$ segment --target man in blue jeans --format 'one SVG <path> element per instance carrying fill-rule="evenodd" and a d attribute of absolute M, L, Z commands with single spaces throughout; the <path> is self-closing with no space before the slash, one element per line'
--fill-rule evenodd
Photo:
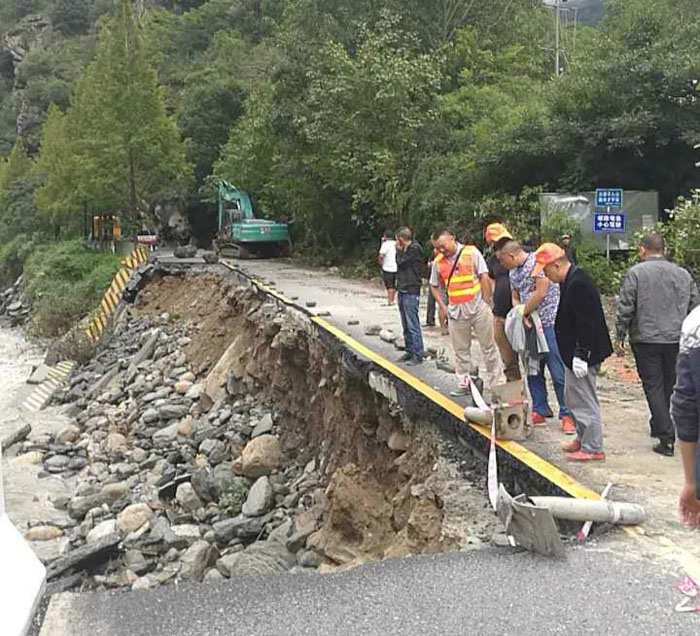
<path fill-rule="evenodd" d="M 422 249 L 419 243 L 413 240 L 412 232 L 409 228 L 403 227 L 396 232 L 396 261 L 397 265 L 396 286 L 398 293 L 398 302 L 405 342 L 405 354 L 398 360 L 410 366 L 422 364 L 424 356 L 424 350 L 420 322 L 419 305 L 424 263 Z"/>
<path fill-rule="evenodd" d="M 555 323 L 560 295 L 559 285 L 548 280 L 542 271 L 533 277 L 532 271 L 536 264 L 535 254 L 525 251 L 517 241 L 512 240 L 504 244 L 498 252 L 498 259 L 504 268 L 508 269 L 513 297 L 513 306 L 524 305 L 523 314 L 527 325 L 529 315 L 536 310 L 540 316 L 549 350 L 540 364 L 540 372 L 536 375 L 528 376 L 528 384 L 533 403 L 532 424 L 540 426 L 546 425 L 546 419 L 554 416 L 549 406 L 544 372 L 545 364 L 550 372 L 559 405 L 559 415 L 562 431 L 567 434 L 576 434 L 576 428 L 570 412 L 565 403 L 565 367 L 559 351 L 555 331 Z"/>

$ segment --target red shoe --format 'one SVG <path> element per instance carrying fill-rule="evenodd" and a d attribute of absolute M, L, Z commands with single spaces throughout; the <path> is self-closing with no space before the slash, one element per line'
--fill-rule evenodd
<path fill-rule="evenodd" d="M 562 432 L 568 435 L 572 435 L 576 434 L 576 427 L 572 417 L 567 415 L 561 418 L 561 424 Z"/>
<path fill-rule="evenodd" d="M 538 413 L 533 411 L 532 416 L 532 425 L 535 426 L 546 426 L 546 418 Z"/>
<path fill-rule="evenodd" d="M 575 439 L 567 444 L 562 445 L 562 450 L 568 453 L 575 453 L 581 450 L 581 444 L 579 439 Z"/>
<path fill-rule="evenodd" d="M 588 461 L 604 461 L 606 458 L 604 453 L 600 452 L 596 453 L 592 453 L 581 450 L 575 452 L 567 453 L 565 458 L 569 461 L 583 462 Z"/>

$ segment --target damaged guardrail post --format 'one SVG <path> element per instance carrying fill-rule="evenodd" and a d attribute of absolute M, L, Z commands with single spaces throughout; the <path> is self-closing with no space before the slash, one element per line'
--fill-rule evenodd
<path fill-rule="evenodd" d="M 500 483 L 497 504 L 497 513 L 504 525 L 508 535 L 512 536 L 516 543 L 528 550 L 548 556 L 564 557 L 564 549 L 555 519 L 617 524 L 622 525 L 636 525 L 646 521 L 646 513 L 642 506 L 635 504 L 610 501 L 606 499 L 597 500 L 547 496 L 528 497 L 521 494 L 513 498 Z"/>
<path fill-rule="evenodd" d="M 619 525 L 637 525 L 643 523 L 646 519 L 646 514 L 644 508 L 638 504 L 615 502 L 605 499 L 594 500 L 590 499 L 576 499 L 564 497 L 544 496 L 528 497 L 534 505 L 548 508 L 554 517 L 558 519 L 583 522 L 590 521 L 597 523 L 609 523 Z"/>
<path fill-rule="evenodd" d="M 0 628 L 2 636 L 23 636 L 28 632 L 38 604 L 43 594 L 46 576 L 46 569 L 8 517 L 5 508 L 2 474 L 2 450 L 0 447 Z"/>

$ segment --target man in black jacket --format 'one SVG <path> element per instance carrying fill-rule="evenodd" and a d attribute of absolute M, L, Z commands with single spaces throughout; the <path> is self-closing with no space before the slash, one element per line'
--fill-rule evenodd
<path fill-rule="evenodd" d="M 404 336 L 406 353 L 399 359 L 411 366 L 423 363 L 424 352 L 419 313 L 420 294 L 424 267 L 424 260 L 421 245 L 413 239 L 410 228 L 404 227 L 396 232 L 396 255 L 397 269 L 396 286 L 398 293 L 398 302 Z"/>
<path fill-rule="evenodd" d="M 561 296 L 556 318 L 555 329 L 559 350 L 565 366 L 565 385 L 566 403 L 571 411 L 576 427 L 576 440 L 564 446 L 569 461 L 604 460 L 602 423 L 600 407 L 596 393 L 597 368 L 613 351 L 598 290 L 590 276 L 583 270 L 571 264 L 562 248 L 552 243 L 545 243 L 534 253 L 537 262 L 532 272 L 533 276 L 543 270 L 549 280 L 560 284 Z"/>

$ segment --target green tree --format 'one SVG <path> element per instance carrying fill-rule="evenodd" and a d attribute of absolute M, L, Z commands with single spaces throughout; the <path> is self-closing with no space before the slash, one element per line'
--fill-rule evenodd
<path fill-rule="evenodd" d="M 162 198 L 178 196 L 186 189 L 190 170 L 185 159 L 185 149 L 174 121 L 166 115 L 162 93 L 153 70 L 146 57 L 130 0 L 119 0 L 116 16 L 105 24 L 101 33 L 96 57 L 76 85 L 64 123 L 57 114 L 49 129 L 49 144 L 40 161 L 46 175 L 50 190 L 40 197 L 43 207 L 55 218 L 60 212 L 49 201 L 48 192 L 64 205 L 59 214 L 71 213 L 68 208 L 75 200 L 75 193 L 65 193 L 69 181 L 80 197 L 94 209 L 121 211 L 127 231 L 133 230 L 140 217 L 153 218 L 155 205 Z M 74 155 L 66 167 L 58 165 L 67 152 Z M 71 134 L 60 131 L 63 125 Z"/>
<path fill-rule="evenodd" d="M 44 178 L 36 193 L 36 204 L 43 216 L 54 230 L 54 234 L 58 235 L 63 225 L 72 220 L 76 222 L 77 210 L 85 203 L 87 195 L 80 189 L 79 169 L 73 143 L 75 131 L 69 129 L 71 122 L 69 117 L 60 110 L 56 105 L 52 105 L 49 109 L 42 131 L 41 151 L 37 161 L 37 172 Z"/>
<path fill-rule="evenodd" d="M 20 235 L 30 235 L 40 229 L 41 223 L 34 201 L 34 193 L 37 183 L 33 168 L 33 164 L 27 153 L 23 140 L 17 140 L 6 159 L 0 159 L 0 245 L 8 242 Z"/>

